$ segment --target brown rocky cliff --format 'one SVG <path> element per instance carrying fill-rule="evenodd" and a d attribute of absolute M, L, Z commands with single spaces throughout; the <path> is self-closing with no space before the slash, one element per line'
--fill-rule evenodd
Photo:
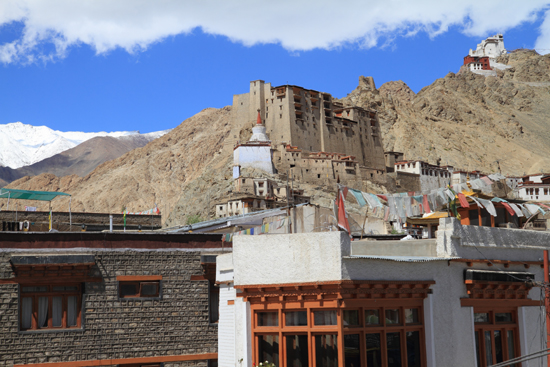
<path fill-rule="evenodd" d="M 456 75 L 451 73 L 426 87 L 416 94 L 402 81 L 386 83 L 376 90 L 362 80 L 359 87 L 342 100 L 345 104 L 375 109 L 379 112 L 385 151 L 403 151 L 406 159 L 420 159 L 435 163 L 439 157 L 442 163 L 465 169 L 477 169 L 487 172 L 497 171 L 496 161 L 499 160 L 503 173 L 517 175 L 528 172 L 550 171 L 550 55 L 541 56 L 531 51 L 520 51 L 500 57 L 499 61 L 511 67 L 497 73 L 498 77 L 486 77 L 468 72 L 462 72 Z"/>

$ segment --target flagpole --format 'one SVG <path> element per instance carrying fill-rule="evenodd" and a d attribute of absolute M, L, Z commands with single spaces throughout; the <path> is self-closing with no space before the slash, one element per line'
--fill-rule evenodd
<path fill-rule="evenodd" d="M 70 231 L 72 231 L 72 222 L 71 207 L 72 196 L 70 196 L 69 207 L 69 211 L 70 227 Z"/>
<path fill-rule="evenodd" d="M 51 232 L 52 228 L 52 214 L 51 199 L 49 202 L 49 229 Z"/>

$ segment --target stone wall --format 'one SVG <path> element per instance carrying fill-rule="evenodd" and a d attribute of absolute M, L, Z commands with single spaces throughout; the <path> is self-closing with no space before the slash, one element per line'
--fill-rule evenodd
<path fill-rule="evenodd" d="M 54 362 L 83 361 L 204 354 L 217 352 L 217 324 L 209 324 L 209 282 L 205 280 L 192 281 L 191 276 L 204 274 L 199 251 L 162 251 L 154 250 L 142 251 L 132 250 L 114 251 L 105 249 L 86 251 L 95 256 L 96 265 L 92 269 L 93 275 L 103 278 L 102 283 L 84 283 L 82 329 L 76 330 L 19 332 L 19 315 L 18 284 L 0 284 L 0 366 Z M 121 275 L 162 275 L 160 300 L 135 300 L 118 298 L 116 277 Z M 0 252 L 0 279 L 13 278 L 8 261 L 12 254 L 24 255 L 25 251 Z M 166 362 L 164 366 L 207 366 L 207 360 L 187 362 Z"/>
<path fill-rule="evenodd" d="M 396 171 L 387 174 L 388 179 L 387 182 L 387 187 L 389 192 L 398 192 L 421 191 L 420 175 L 406 172 Z"/>
<path fill-rule="evenodd" d="M 71 219 L 68 212 L 53 212 L 52 219 L 53 228 L 60 231 L 81 231 L 81 226 L 84 224 L 87 230 L 92 231 L 109 230 L 109 213 L 85 213 L 81 212 L 71 213 Z M 1 222 L 19 222 L 30 221 L 30 226 L 29 231 L 49 231 L 49 212 L 5 211 L 0 211 L 0 231 L 2 231 Z M 143 230 L 160 229 L 162 216 L 160 215 L 136 215 L 126 214 L 126 228 L 130 230 L 137 230 L 140 224 Z M 114 230 L 122 230 L 124 226 L 123 214 L 111 214 L 113 217 L 113 226 Z M 70 225 L 72 220 L 72 228 Z"/>
<path fill-rule="evenodd" d="M 357 161 L 348 159 L 344 160 L 342 154 L 324 153 L 313 153 L 305 152 L 300 149 L 280 144 L 275 151 L 273 157 L 274 167 L 281 173 L 289 172 L 298 181 L 316 185 L 334 185 L 338 180 L 342 184 L 360 190 L 366 191 L 367 181 L 385 184 L 387 180 L 385 169 L 378 170 L 361 166 Z"/>

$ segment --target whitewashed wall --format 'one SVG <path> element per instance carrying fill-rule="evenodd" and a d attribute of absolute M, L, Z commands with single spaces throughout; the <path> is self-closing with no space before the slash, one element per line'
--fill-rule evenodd
<path fill-rule="evenodd" d="M 341 257 L 349 255 L 350 247 L 349 235 L 346 242 L 344 232 L 325 232 L 321 233 L 287 234 L 259 236 L 235 236 L 233 240 L 233 259 L 235 270 L 235 284 L 240 285 L 269 284 L 276 284 L 338 280 L 341 279 Z"/>
<path fill-rule="evenodd" d="M 246 168 L 252 168 L 259 169 L 272 174 L 274 173 L 273 168 L 271 146 L 248 146 L 244 145 L 237 147 L 234 151 L 234 166 L 240 166 L 241 169 Z"/>
<path fill-rule="evenodd" d="M 442 366 L 469 367 L 476 365 L 475 354 L 473 308 L 461 306 L 460 299 L 468 297 L 464 279 L 464 270 L 468 268 L 464 262 L 449 262 L 446 258 L 450 254 L 476 259 L 539 260 L 542 256 L 542 249 L 550 245 L 549 235 L 534 231 L 505 230 L 496 228 L 485 231 L 483 227 L 462 226 L 453 218 L 442 222 L 437 243 L 440 260 L 419 262 L 403 262 L 369 258 L 350 257 L 350 238 L 342 232 L 235 237 L 233 247 L 234 280 L 236 285 L 295 283 L 349 279 L 353 280 L 436 281 L 431 288 L 433 292 L 424 302 L 427 362 L 428 367 Z M 250 308 L 238 297 L 233 308 L 235 324 L 228 324 L 234 331 L 235 347 L 234 357 L 240 367 L 251 366 Z M 526 354 L 538 351 L 544 341 L 541 332 L 540 311 L 538 307 L 522 307 L 519 312 L 521 353 Z M 526 270 L 523 265 L 510 265 L 508 269 L 498 265 L 489 267 L 484 263 L 474 263 L 471 268 L 484 270 L 527 271 L 535 274 L 535 281 L 543 281 L 543 270 L 538 266 L 532 266 Z M 229 310 L 221 311 L 224 306 L 220 305 L 220 323 L 231 322 Z M 221 361 L 232 357 L 220 347 L 220 362 L 226 367 L 236 362 Z M 218 267 L 227 266 L 230 255 L 218 256 Z M 540 300 L 540 289 L 534 287 L 530 292 L 530 299 Z M 523 366 L 546 366 L 539 359 Z M 220 330 L 226 330 L 225 325 L 220 325 Z M 225 340 L 225 336 L 220 336 L 220 341 Z M 219 277 L 223 279 L 221 271 Z"/>

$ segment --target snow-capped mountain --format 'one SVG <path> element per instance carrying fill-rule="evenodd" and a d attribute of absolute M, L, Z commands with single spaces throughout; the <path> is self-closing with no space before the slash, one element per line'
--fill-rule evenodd
<path fill-rule="evenodd" d="M 34 126 L 18 122 L 13 123 L 0 124 L 0 166 L 4 166 L 16 169 L 17 168 L 30 165 L 55 155 L 78 145 L 92 138 L 109 136 L 118 138 L 128 136 L 142 136 L 152 140 L 163 135 L 169 130 L 156 132 L 145 134 L 141 134 L 137 131 L 101 132 L 94 133 L 78 132 L 64 132 L 51 129 L 45 126 Z"/>

